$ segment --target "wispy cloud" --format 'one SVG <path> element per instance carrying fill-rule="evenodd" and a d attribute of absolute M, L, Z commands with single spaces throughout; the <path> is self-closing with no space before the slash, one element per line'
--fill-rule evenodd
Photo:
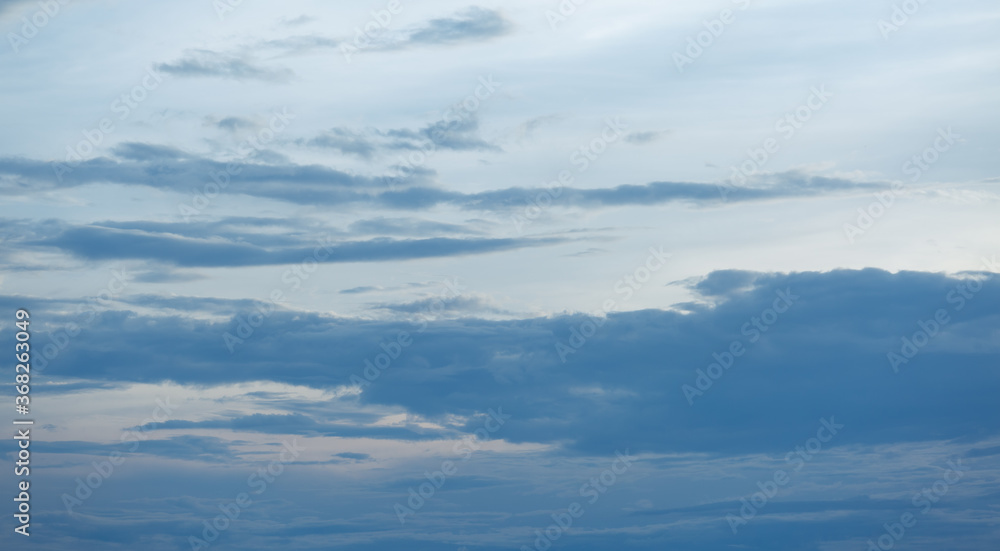
<path fill-rule="evenodd" d="M 144 259 L 185 267 L 257 266 L 301 263 L 308 258 L 324 263 L 369 262 L 474 255 L 551 245 L 562 242 L 561 238 L 436 238 L 399 240 L 384 238 L 360 241 L 327 242 L 319 244 L 302 241 L 299 246 L 265 247 L 242 242 L 177 236 L 173 234 L 95 226 L 82 226 L 67 229 L 56 236 L 25 244 L 29 246 L 53 247 L 87 260 Z"/>
<path fill-rule="evenodd" d="M 448 18 L 434 19 L 412 31 L 405 41 L 396 46 L 401 47 L 424 44 L 429 45 L 440 45 L 451 44 L 469 41 L 479 41 L 501 36 L 509 32 L 513 26 L 497 11 L 476 7 L 471 7 Z"/>
<path fill-rule="evenodd" d="M 333 149 L 345 154 L 371 159 L 378 153 L 435 149 L 459 151 L 501 151 L 500 147 L 481 138 L 479 134 L 479 120 L 475 113 L 460 119 L 438 121 L 415 130 L 402 128 L 386 130 L 371 129 L 359 130 L 344 128 L 334 128 L 307 141 L 308 145 Z"/>
<path fill-rule="evenodd" d="M 247 195 L 299 204 L 343 205 L 360 203 L 394 209 L 421 209 L 448 204 L 468 210 L 499 211 L 522 208 L 538 194 L 538 189 L 517 187 L 470 193 L 421 186 L 429 175 L 427 171 L 416 171 L 394 182 L 407 189 L 389 190 L 383 177 L 357 175 L 318 165 L 239 163 L 241 185 L 231 191 Z M 734 186 L 730 183 L 656 182 L 584 189 L 566 187 L 553 202 L 554 207 L 596 208 L 680 203 L 706 207 L 773 200 L 869 193 L 889 189 L 889 182 L 827 176 L 798 171 L 762 175 L 752 178 L 752 186 Z M 120 159 L 98 158 L 74 164 L 72 172 L 57 177 L 52 163 L 19 158 L 0 158 L 0 173 L 13 177 L 0 182 L 0 189 L 16 194 L 108 182 L 126 185 L 189 190 L 189 182 L 226 169 L 227 163 L 147 144 L 126 144 L 115 150 Z M 419 131 L 397 130 L 384 133 L 391 141 L 380 146 L 401 149 L 416 148 L 420 140 L 433 141 L 438 147 L 456 149 L 494 148 L 474 136 L 475 124 L 468 121 L 435 134 L 431 125 Z M 359 140 L 354 146 L 341 142 L 330 147 L 374 151 L 377 146 L 356 134 Z"/>
<path fill-rule="evenodd" d="M 295 74 L 290 69 L 267 67 L 248 57 L 230 55 L 204 49 L 187 51 L 179 60 L 168 63 L 161 63 L 156 66 L 157 70 L 179 77 L 189 78 L 206 77 L 215 77 L 240 81 L 253 80 L 269 82 L 289 82 Z"/>

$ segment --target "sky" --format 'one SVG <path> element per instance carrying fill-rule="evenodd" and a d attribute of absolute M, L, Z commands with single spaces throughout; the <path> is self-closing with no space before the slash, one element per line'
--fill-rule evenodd
<path fill-rule="evenodd" d="M 11 420 L 31 419 L 30 474 L 16 472 L 20 439 L 0 440 L 5 496 L 30 481 L 30 523 L 16 518 L 18 500 L 0 512 L 2 547 L 47 550 L 604 550 L 986 550 L 1000 538 L 1000 416 L 995 407 L 1000 378 L 999 136 L 1000 8 L 994 2 L 913 0 L 526 1 L 486 2 L 177 0 L 168 6 L 109 0 L 0 0 L 0 98 L 6 129 L 0 140 L 0 342 L 17 352 L 18 310 L 30 313 L 30 416 L 8 409 Z"/>

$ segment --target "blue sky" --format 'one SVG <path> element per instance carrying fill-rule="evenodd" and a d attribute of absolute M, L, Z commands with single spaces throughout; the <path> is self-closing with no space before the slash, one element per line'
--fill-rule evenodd
<path fill-rule="evenodd" d="M 0 135 L 0 327 L 11 348 L 16 309 L 30 309 L 33 352 L 32 537 L 25 540 L 5 511 L 0 541 L 46 550 L 325 549 L 365 550 L 646 549 L 993 549 L 997 540 L 1000 320 L 998 217 L 998 6 L 989 2 L 719 0 L 714 2 L 320 2 L 178 1 L 168 7 L 102 0 L 0 1 L 0 93 L 8 129 Z M 0 452 L 13 466 L 17 443 L 9 439 Z M 4 467 L 7 492 L 20 479 Z"/>

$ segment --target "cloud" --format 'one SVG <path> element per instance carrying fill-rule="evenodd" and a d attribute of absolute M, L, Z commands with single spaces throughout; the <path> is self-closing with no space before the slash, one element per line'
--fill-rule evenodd
<path fill-rule="evenodd" d="M 427 420 L 482 414 L 487 407 L 501 407 L 513 416 L 502 430 L 507 442 L 558 445 L 571 453 L 604 454 L 627 448 L 634 452 L 779 453 L 789 446 L 788 435 L 815 432 L 820 419 L 833 417 L 846 426 L 836 445 L 870 445 L 962 439 L 972 442 L 1000 436 L 997 415 L 989 415 L 1000 378 L 993 366 L 1000 351 L 994 337 L 1000 326 L 1000 281 L 991 280 L 958 312 L 947 298 L 961 280 L 938 274 L 868 270 L 707 277 L 714 302 L 695 305 L 687 313 L 653 310 L 610 314 L 605 322 L 580 315 L 494 321 L 467 318 L 431 321 L 419 333 L 412 323 L 378 322 L 278 310 L 231 356 L 221 336 L 238 332 L 244 313 L 222 323 L 176 317 L 149 317 L 121 311 L 107 311 L 45 372 L 52 377 L 72 376 L 99 382 L 154 382 L 168 378 L 179 383 L 201 385 L 269 380 L 279 373 L 281 382 L 330 389 L 349 385 L 389 337 L 408 330 L 414 342 L 356 399 L 366 405 L 399 408 Z M 920 353 L 895 374 L 886 357 L 943 307 L 952 318 Z M 698 377 L 728 352 L 735 341 L 746 349 L 707 389 Z M 762 331 L 753 324 L 780 298 L 778 291 L 798 296 L 790 308 Z M 683 385 L 701 385 L 705 393 L 689 403 Z M 557 343 L 573 349 L 562 362 Z M 478 426 L 473 418 L 463 430 L 470 432 Z M 590 335 L 582 345 L 577 335 Z M 34 337 L 46 343 L 44 332 Z"/>
<path fill-rule="evenodd" d="M 406 284 L 389 287 L 377 286 L 363 286 L 342 290 L 339 292 L 342 294 L 363 294 L 382 291 L 393 291 L 404 290 L 421 289 L 440 285 L 439 283 L 427 282 L 411 282 Z"/>
<path fill-rule="evenodd" d="M 961 271 L 982 254 L 993 254 L 998 152 L 990 133 L 995 76 L 996 2 L 944 2 L 911 17 L 883 58 L 877 19 L 892 20 L 892 2 L 775 2 L 737 15 L 737 28 L 680 75 L 666 64 L 716 16 L 679 3 L 510 2 L 472 3 L 320 2 L 268 10 L 242 0 L 208 0 L 184 16 L 165 17 L 155 4 L 75 0 L 0 0 L 0 20 L 31 43 L 5 59 L 10 76 L 7 156 L 0 155 L 0 293 L 0 332 L 12 336 L 15 309 L 31 310 L 32 382 L 35 386 L 31 506 L 34 547 L 40 551 L 313 550 L 499 551 L 530 548 L 576 502 L 587 510 L 549 549 L 810 551 L 865 550 L 908 511 L 919 524 L 893 546 L 917 550 L 982 551 L 1000 542 L 1000 412 L 1000 278 Z M 623 286 L 650 238 L 691 252 L 627 302 Z M 860 208 L 895 189 L 896 204 L 867 241 L 849 247 L 836 230 Z M 597 120 L 618 115 L 635 123 L 584 175 L 569 154 L 595 139 Z M 727 524 L 780 468 L 792 477 L 736 536 Z M 136 68 L 153 52 L 171 86 L 134 109 Z M 949 461 L 963 461 L 970 471 L 923 515 L 913 497 L 935 489 Z M 782 150 L 751 177 L 730 179 L 730 165 L 776 141 Z M 299 118 L 259 149 L 273 107 L 287 103 Z M 459 450 L 486 427 L 491 409 L 511 416 L 468 458 Z M 820 110 L 807 89 L 824 78 L 844 87 Z M 122 430 L 153 418 L 138 451 L 117 442 Z M 544 183 L 565 167 L 577 183 L 548 194 Z M 5 516 L 0 548 L 18 548 L 13 516 Z M 821 417 L 844 425 L 835 439 L 818 442 Z M 304 456 L 279 465 L 283 441 L 302 444 Z M 894 373 L 887 352 L 919 347 Z M 9 467 L 16 461 L 17 443 L 5 437 L 0 454 Z M 62 495 L 94 492 L 70 513 Z M 633 456 L 626 472 L 611 469 L 618 451 Z M 132 276 L 125 290 L 108 282 L 111 270 Z M 167 397 L 176 407 L 164 418 L 150 410 Z M 797 296 L 788 311 L 773 310 L 780 294 Z M 920 90 L 920 108 L 899 99 L 905 90 Z M 610 315 L 589 316 L 610 296 L 616 303 Z M 245 491 L 253 502 L 234 513 L 232 500 Z M 870 265 L 923 272 L 835 269 Z M 419 507 L 402 525 L 396 505 Z M 87 158 L 66 164 L 67 144 Z M 318 244 L 330 262 L 311 268 Z M 113 452 L 127 460 L 107 477 Z M 599 504 L 583 493 L 600 482 Z"/>
<path fill-rule="evenodd" d="M 364 159 L 372 159 L 379 154 L 400 151 L 423 151 L 436 149 L 458 151 L 503 151 L 500 147 L 485 140 L 479 136 L 479 123 L 477 115 L 473 113 L 460 118 L 436 121 L 416 130 L 402 128 L 386 130 L 368 129 L 363 131 L 345 128 L 334 128 L 307 141 L 310 146 L 332 149 Z"/>
<path fill-rule="evenodd" d="M 270 434 L 287 434 L 352 438 L 363 438 L 405 440 L 433 440 L 456 435 L 456 431 L 445 431 L 422 428 L 416 425 L 396 426 L 367 426 L 354 423 L 321 423 L 308 416 L 297 414 L 256 414 L 228 419 L 201 421 L 170 420 L 159 423 L 151 423 L 134 429 L 143 431 L 166 430 L 198 430 L 221 429 L 243 432 L 258 432 Z"/>
<path fill-rule="evenodd" d="M 236 454 L 232 448 L 233 443 L 216 437 L 206 436 L 180 435 L 161 440 L 141 440 L 133 453 L 190 461 L 221 462 L 230 461 L 236 458 Z M 135 440 L 129 440 L 127 444 L 104 444 L 80 441 L 50 441 L 33 443 L 41 453 L 83 455 L 106 457 L 114 452 L 123 453 L 128 450 Z"/>
<path fill-rule="evenodd" d="M 643 132 L 629 132 L 624 138 L 626 142 L 636 145 L 640 145 L 655 142 L 666 133 L 665 132 L 653 131 L 645 131 Z"/>
<path fill-rule="evenodd" d="M 973 458 L 986 457 L 990 457 L 1000 455 L 1000 446 L 992 446 L 994 447 L 973 449 L 966 453 L 966 457 Z"/>
<path fill-rule="evenodd" d="M 249 119 L 241 117 L 227 117 L 218 121 L 215 125 L 219 128 L 231 132 L 251 130 L 257 127 L 258 125 Z"/>
<path fill-rule="evenodd" d="M 371 141 L 367 139 L 360 133 L 346 129 L 340 128 L 334 128 L 321 135 L 309 140 L 309 145 L 337 150 L 345 154 L 355 155 L 362 158 L 369 159 L 373 157 L 376 151 L 376 147 Z"/>
<path fill-rule="evenodd" d="M 399 218 L 380 217 L 371 219 L 360 220 L 352 223 L 347 229 L 353 234 L 360 235 L 406 235 L 410 236 L 456 234 L 468 234 L 481 235 L 485 232 L 466 225 L 452 224 L 412 218 Z"/>
<path fill-rule="evenodd" d="M 209 50 L 191 50 L 186 52 L 183 57 L 171 63 L 161 63 L 155 66 L 157 70 L 178 77 L 186 78 L 215 77 L 240 81 L 253 80 L 268 82 L 288 82 L 295 74 L 288 68 L 270 68 L 259 65 L 254 61 L 244 57 L 225 54 Z"/>
<path fill-rule="evenodd" d="M 458 12 L 449 17 L 431 19 L 398 32 L 383 31 L 368 37 L 367 51 L 396 51 L 428 46 L 446 46 L 487 41 L 510 33 L 513 26 L 499 11 L 472 6 Z M 299 53 L 319 48 L 335 48 L 345 44 L 352 44 L 349 38 L 339 39 L 309 35 L 307 36 L 295 36 L 284 39 L 268 41 L 261 46 L 283 50 L 286 54 Z"/>
<path fill-rule="evenodd" d="M 227 169 L 236 170 L 240 185 L 226 188 L 222 193 L 235 193 L 298 204 L 344 205 L 359 204 L 395 209 L 423 210 L 438 205 L 451 205 L 468 210 L 503 211 L 522 209 L 540 193 L 539 189 L 515 187 L 471 193 L 426 187 L 426 181 L 433 173 L 426 170 L 406 171 L 392 177 L 361 176 L 318 165 L 302 165 L 286 163 L 237 162 L 233 165 L 181 152 L 171 148 L 146 144 L 124 144 L 114 150 L 120 159 L 98 158 L 68 165 L 71 171 L 57 176 L 58 164 L 13 157 L 0 158 L 0 175 L 9 175 L 10 179 L 0 179 L 0 189 L 13 194 L 35 193 L 96 183 L 111 183 L 169 189 L 189 194 L 191 180 L 199 181 L 216 174 L 227 174 Z M 890 187 L 890 183 L 827 176 L 797 171 L 755 176 L 749 186 L 734 186 L 729 183 L 653 182 L 645 184 L 628 184 L 607 188 L 561 188 L 552 202 L 554 208 L 600 208 L 681 203 L 702 207 L 785 199 L 809 198 L 883 191 Z M 406 150 L 429 144 L 446 149 L 463 150 L 470 149 L 491 150 L 495 147 L 477 137 L 475 119 L 469 118 L 462 121 L 439 122 L 417 130 L 398 129 L 385 132 L 388 142 L 370 142 L 373 151 L 379 148 Z M 389 182 L 406 189 L 389 190 Z"/>
<path fill-rule="evenodd" d="M 94 226 L 155 234 L 167 234 L 198 239 L 212 239 L 252 244 L 261 247 L 278 247 L 301 246 L 318 243 L 322 236 L 347 236 L 346 232 L 302 219 L 295 219 L 264 217 L 233 216 L 214 220 L 178 222 L 126 221 L 109 221 L 95 222 Z M 316 236 L 313 242 L 304 241 L 303 235 L 311 234 Z"/>
<path fill-rule="evenodd" d="M 173 161 L 193 158 L 192 156 L 178 149 L 166 146 L 151 144 L 131 142 L 125 142 L 114 147 L 113 152 L 118 158 L 133 161 L 147 162 L 160 161 Z"/>
<path fill-rule="evenodd" d="M 753 288 L 756 279 L 764 274 L 740 270 L 718 270 L 699 280 L 692 286 L 704 297 L 729 297 Z"/>
<path fill-rule="evenodd" d="M 362 461 L 371 459 L 371 455 L 360 453 L 345 452 L 333 455 L 336 457 L 352 460 Z"/>
<path fill-rule="evenodd" d="M 296 26 L 312 22 L 317 21 L 317 18 L 303 14 L 299 16 L 294 18 L 290 18 L 284 17 L 281 20 L 281 24 L 285 26 Z"/>
<path fill-rule="evenodd" d="M 497 37 L 508 33 L 512 26 L 498 11 L 475 7 L 470 7 L 452 17 L 433 19 L 410 33 L 407 39 L 397 46 L 402 47 L 414 45 L 447 45 L 471 41 L 480 41 Z"/>
<path fill-rule="evenodd" d="M 338 47 L 344 42 L 338 39 L 329 38 L 313 34 L 314 35 L 302 35 L 292 36 L 280 39 L 268 40 L 257 45 L 254 49 L 269 49 L 276 50 L 283 56 L 304 54 L 319 49 L 330 49 Z"/>
<path fill-rule="evenodd" d="M 372 308 L 407 314 L 424 314 L 433 312 L 435 316 L 465 316 L 493 314 L 509 315 L 513 313 L 501 307 L 492 298 L 484 296 L 464 295 L 460 296 L 442 298 L 430 297 L 406 303 L 383 303 L 373 304 Z"/>
<path fill-rule="evenodd" d="M 591 247 L 591 248 L 563 256 L 572 257 L 585 257 L 606 254 L 610 252 L 605 249 Z"/>
<path fill-rule="evenodd" d="M 361 287 L 356 287 L 339 291 L 340 294 L 361 294 L 373 292 L 377 291 L 382 290 L 382 287 L 376 286 L 359 286 Z"/>
<path fill-rule="evenodd" d="M 366 193 L 386 188 L 380 178 L 360 176 L 318 165 L 256 162 L 244 159 L 229 163 L 177 151 L 171 148 L 148 144 L 124 143 L 114 149 L 117 158 L 102 157 L 69 164 L 37 161 L 14 157 L 0 158 L 0 174 L 11 175 L 11 180 L 0 180 L 0 189 L 12 193 L 41 192 L 99 183 L 141 186 L 170 190 L 186 194 L 191 194 L 191 182 L 205 181 L 215 176 L 239 181 L 241 186 L 225 188 L 223 193 L 239 193 L 259 197 L 306 203 L 318 200 L 325 204 L 354 202 L 364 199 Z M 422 180 L 423 174 L 417 172 L 414 179 L 403 177 L 395 179 L 397 186 Z"/>
<path fill-rule="evenodd" d="M 397 149 L 413 149 L 417 147 L 412 141 L 426 140 L 438 148 L 460 151 L 474 150 L 483 151 L 501 151 L 499 147 L 489 143 L 478 137 L 479 123 L 475 113 L 458 120 L 444 120 L 433 123 L 414 134 L 406 131 L 400 131 L 390 132 L 389 135 L 411 141 L 408 143 L 404 141 L 398 142 Z"/>
<path fill-rule="evenodd" d="M 679 202 L 703 207 L 720 206 L 727 204 L 783 199 L 816 197 L 844 193 L 854 193 L 884 190 L 889 187 L 889 183 L 876 183 L 813 175 L 795 171 L 786 173 L 760 176 L 755 182 L 756 187 L 738 187 L 725 183 L 714 184 L 675 182 L 654 182 L 646 184 L 629 184 L 608 188 L 579 189 L 566 187 L 556 190 L 559 195 L 552 200 L 554 207 L 600 208 L 626 206 L 652 205 Z M 501 210 L 521 208 L 532 201 L 540 190 L 524 188 L 507 188 L 507 189 L 468 194 L 439 195 L 435 198 L 427 198 L 435 203 L 452 203 L 468 209 L 483 210 Z M 395 195 L 406 195 L 414 197 L 426 192 L 420 188 L 413 188 L 404 192 L 380 194 L 379 198 L 386 204 Z"/>
<path fill-rule="evenodd" d="M 250 310 L 264 303 L 253 299 L 230 299 L 209 297 L 165 296 L 150 294 L 127 294 L 116 299 L 123 305 L 136 306 L 145 308 L 154 309 L 163 314 L 182 312 L 186 314 L 192 314 L 198 312 L 204 312 L 229 315 L 234 311 Z"/>
<path fill-rule="evenodd" d="M 7 254 L 37 253 L 39 249 L 53 247 L 86 260 L 133 259 L 156 260 L 163 264 L 155 270 L 144 270 L 131 274 L 138 282 L 153 283 L 189 282 L 204 279 L 204 275 L 177 271 L 167 265 L 190 267 L 248 266 L 299 263 L 307 260 L 321 262 L 360 262 L 486 253 L 512 250 L 523 247 L 544 246 L 563 242 L 565 238 L 523 239 L 492 239 L 484 236 L 488 224 L 472 221 L 465 225 L 410 218 L 377 218 L 356 220 L 346 228 L 332 228 L 308 219 L 286 219 L 259 217 L 227 217 L 222 219 L 185 222 L 105 221 L 83 226 L 73 226 L 60 221 L 37 222 L 0 220 L 0 239 L 7 241 Z"/>
<path fill-rule="evenodd" d="M 243 242 L 185 237 L 169 234 L 135 230 L 126 230 L 92 225 L 69 228 L 56 236 L 33 242 L 25 242 L 29 246 L 53 247 L 86 260 L 139 259 L 152 260 L 182 267 L 258 266 L 301 263 L 307 261 L 326 263 L 355 262 L 374 262 L 482 254 L 551 245 L 562 242 L 560 238 L 433 238 L 400 240 L 381 238 L 364 241 L 331 241 L 302 242 L 297 246 L 267 248 Z"/>

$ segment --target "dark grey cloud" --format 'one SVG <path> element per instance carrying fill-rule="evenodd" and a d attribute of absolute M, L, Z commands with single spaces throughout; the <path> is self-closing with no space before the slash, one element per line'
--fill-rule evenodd
<path fill-rule="evenodd" d="M 56 236 L 32 242 L 24 242 L 28 246 L 53 247 L 86 260 L 139 259 L 151 260 L 182 267 L 258 266 L 301 263 L 307 261 L 326 263 L 353 262 L 371 262 L 471 255 L 507 251 L 529 247 L 546 246 L 562 242 L 561 238 L 435 238 L 400 240 L 381 238 L 364 241 L 316 242 L 300 241 L 298 246 L 274 247 L 269 248 L 243 242 L 177 236 L 173 234 L 93 226 L 71 227 Z"/>
<path fill-rule="evenodd" d="M 567 451 L 600 455 L 627 448 L 635 451 L 716 453 L 787 452 L 789 434 L 810 435 L 825 416 L 848 426 L 835 445 L 867 445 L 948 440 L 972 442 L 1000 437 L 1000 414 L 991 414 L 1000 376 L 994 368 L 1000 353 L 993 338 L 1000 329 L 1000 280 L 991 280 L 957 312 L 945 297 L 962 281 L 939 274 L 903 272 L 897 274 L 871 269 L 814 273 L 709 276 L 712 303 L 691 305 L 687 313 L 653 310 L 611 314 L 577 351 L 561 359 L 555 343 L 569 344 L 590 318 L 580 315 L 501 321 L 455 319 L 432 322 L 417 335 L 412 323 L 348 319 L 279 310 L 231 356 L 221 335 L 237 333 L 245 312 L 224 323 L 174 317 L 151 318 L 123 311 L 107 311 L 45 371 L 51 378 L 68 376 L 101 382 L 153 382 L 168 379 L 189 385 L 268 380 L 280 373 L 281 382 L 329 389 L 348 384 L 381 349 L 378 345 L 401 331 L 410 331 L 414 341 L 373 384 L 364 386 L 358 403 L 400 408 L 429 420 L 481 413 L 488 407 L 500 407 L 514 416 L 503 428 L 506 441 L 562 444 Z M 896 375 L 886 357 L 941 308 L 949 309 L 951 321 Z M 682 390 L 738 339 L 748 351 L 691 406 Z M 776 300 L 778 290 L 799 296 L 794 305 L 752 343 L 746 330 Z M 475 418 L 462 430 L 469 432 L 477 427 Z M 34 338 L 44 344 L 46 337 L 40 330 Z M 726 291 L 725 281 L 739 288 Z"/>
<path fill-rule="evenodd" d="M 431 20 L 422 26 L 412 31 L 404 42 L 397 46 L 402 47 L 416 45 L 448 45 L 462 42 L 475 41 L 480 41 L 505 35 L 512 29 L 512 25 L 497 11 L 476 7 L 471 7 L 450 17 Z"/>
<path fill-rule="evenodd" d="M 215 77 L 240 81 L 255 80 L 269 82 L 287 82 L 295 75 L 290 69 L 279 67 L 264 67 L 254 60 L 243 56 L 230 55 L 208 50 L 199 49 L 185 52 L 184 56 L 173 62 L 156 64 L 156 70 L 178 77 L 194 78 L 201 77 Z"/>
<path fill-rule="evenodd" d="M 339 453 L 334 455 L 334 457 L 338 457 L 340 458 L 359 461 L 367 460 L 371 459 L 371 455 L 360 453 L 345 452 L 343 453 Z"/>
<path fill-rule="evenodd" d="M 765 176 L 758 179 L 756 187 L 736 187 L 726 183 L 715 184 L 674 182 L 654 182 L 646 184 L 631 184 L 608 188 L 581 189 L 566 187 L 554 191 L 518 187 L 468 194 L 413 186 L 406 190 L 382 192 L 373 197 L 377 204 L 393 208 L 425 208 L 440 204 L 452 204 L 469 210 L 504 211 L 523 209 L 542 194 L 551 199 L 554 207 L 598 208 L 679 203 L 702 207 L 721 206 L 728 204 L 774 200 L 817 197 L 828 195 L 882 191 L 889 189 L 889 183 L 877 183 L 811 175 L 799 171 Z"/>
<path fill-rule="evenodd" d="M 339 291 L 340 294 L 361 294 L 373 292 L 381 290 L 383 288 L 376 286 L 359 286 L 361 287 L 356 287 Z"/>
<path fill-rule="evenodd" d="M 241 117 L 226 117 L 215 123 L 218 128 L 231 132 L 250 130 L 256 128 L 258 125 L 249 119 Z"/>
<path fill-rule="evenodd" d="M 453 205 L 462 209 L 485 211 L 509 211 L 527 207 L 544 190 L 518 187 L 471 193 L 425 187 L 433 173 L 425 169 L 403 172 L 391 177 L 361 176 L 318 165 L 274 164 L 244 162 L 235 164 L 238 173 L 230 177 L 240 185 L 229 186 L 221 191 L 299 204 L 344 205 L 360 204 L 404 210 L 421 210 L 440 205 Z M 556 190 L 552 202 L 554 208 L 599 208 L 623 206 L 643 206 L 678 203 L 707 207 L 748 202 L 867 193 L 889 189 L 889 183 L 853 180 L 792 171 L 783 173 L 761 175 L 753 180 L 752 186 L 734 186 L 729 183 L 656 182 L 590 189 L 566 188 Z M 57 178 L 56 169 L 62 165 L 16 157 L 0 158 L 0 174 L 11 177 L 0 181 L 0 190 L 17 195 L 97 183 L 149 186 L 188 193 L 192 182 L 203 182 L 214 174 L 226 173 L 227 163 L 187 154 L 159 146 L 127 144 L 115 150 L 129 158 L 98 158 L 69 165 L 70 171 Z M 493 147 L 475 136 L 475 122 L 472 118 L 462 121 L 436 123 L 420 130 L 392 130 L 384 134 L 396 141 L 382 146 L 400 149 L 416 148 L 420 140 L 450 149 Z"/>
<path fill-rule="evenodd" d="M 334 128 L 307 141 L 308 145 L 336 150 L 347 155 L 352 155 L 366 159 L 372 159 L 378 155 L 401 151 L 424 151 L 436 149 L 458 151 L 503 151 L 500 147 L 485 140 L 479 134 L 479 122 L 476 114 L 469 114 L 461 118 L 451 118 L 434 122 L 416 130 L 403 128 L 386 130 L 371 129 L 359 130 L 344 128 Z"/>
<path fill-rule="evenodd" d="M 652 205 L 676 202 L 702 206 L 720 206 L 724 204 L 782 199 L 815 197 L 837 193 L 883 191 L 889 188 L 889 184 L 856 181 L 840 178 L 818 176 L 794 171 L 786 173 L 762 176 L 755 183 L 757 187 L 737 187 L 726 183 L 714 184 L 675 182 L 655 182 L 643 184 L 591 189 L 564 188 L 557 190 L 558 196 L 552 199 L 554 205 L 566 207 L 597 208 L 619 206 Z M 510 188 L 440 199 L 473 209 L 494 210 L 524 207 L 543 191 L 524 188 Z M 415 195 L 420 193 L 420 188 L 407 191 Z"/>
<path fill-rule="evenodd" d="M 145 186 L 190 194 L 193 186 L 198 189 L 213 181 L 213 176 L 238 184 L 224 187 L 221 193 L 239 193 L 259 197 L 281 199 L 307 204 L 316 201 L 325 204 L 349 203 L 364 200 L 367 193 L 387 188 L 382 178 L 365 177 L 317 165 L 270 164 L 245 160 L 229 163 L 179 152 L 160 146 L 128 143 L 115 148 L 116 158 L 101 157 L 71 164 L 38 161 L 17 157 L 0 158 L 0 175 L 9 175 L 10 179 L 0 180 L 0 188 L 5 192 L 18 194 L 102 183 Z M 415 173 L 416 181 L 404 176 L 393 180 L 396 185 L 423 180 L 425 173 Z"/>
<path fill-rule="evenodd" d="M 755 282 L 762 274 L 740 270 L 718 270 L 699 280 L 693 286 L 702 296 L 715 298 L 723 296 L 728 297 L 745 291 L 752 288 Z"/>
<path fill-rule="evenodd" d="M 117 145 L 113 150 L 115 156 L 121 159 L 144 162 L 166 161 L 172 161 L 192 158 L 192 156 L 183 151 L 176 148 L 166 146 L 151 144 L 132 142 L 128 142 Z"/>
<path fill-rule="evenodd" d="M 472 227 L 412 218 L 375 218 L 355 221 L 345 229 L 327 227 L 320 222 L 299 218 L 227 217 L 222 219 L 186 222 L 107 221 L 82 226 L 73 226 L 61 221 L 32 222 L 0 219 L 0 239 L 7 243 L 7 252 L 37 252 L 43 248 L 55 247 L 85 260 L 144 259 L 157 261 L 156 270 L 145 269 L 129 275 L 142 283 L 176 283 L 203 279 L 204 275 L 177 270 L 173 267 L 208 267 L 299 263 L 311 258 L 321 262 L 359 262 L 489 253 L 559 243 L 565 238 L 527 239 L 492 239 L 484 237 L 483 224 L 473 221 Z M 415 288 L 415 283 L 404 288 Z"/>

